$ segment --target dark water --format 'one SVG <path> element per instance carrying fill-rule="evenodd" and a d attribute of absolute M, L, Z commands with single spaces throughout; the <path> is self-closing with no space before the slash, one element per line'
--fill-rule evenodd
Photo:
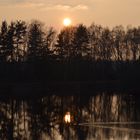
<path fill-rule="evenodd" d="M 1 98 L 0 103 L 0 138 L 3 140 L 140 140 L 140 95 L 133 93 L 130 94 L 126 93 L 106 93 L 102 92 L 90 96 L 85 94 L 86 95 L 78 95 L 60 96 L 54 95 L 37 98 L 31 99 Z M 64 121 L 64 117 L 67 112 L 69 112 L 71 116 L 71 123 L 67 123 Z"/>

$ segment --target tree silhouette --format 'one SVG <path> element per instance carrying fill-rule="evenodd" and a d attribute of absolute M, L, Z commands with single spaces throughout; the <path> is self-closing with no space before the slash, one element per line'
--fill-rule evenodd
<path fill-rule="evenodd" d="M 56 46 L 57 52 L 61 58 L 68 59 L 68 60 L 74 57 L 74 54 L 75 50 L 73 41 L 74 39 L 75 27 L 65 27 L 60 33 L 58 36 L 58 38 Z"/>
<path fill-rule="evenodd" d="M 140 32 L 137 28 L 133 28 L 132 32 L 131 33 L 132 47 L 131 48 L 133 55 L 133 60 L 136 61 L 137 59 L 138 46 L 140 43 Z"/>
<path fill-rule="evenodd" d="M 112 49 L 112 38 L 110 30 L 107 28 L 105 28 L 102 32 L 101 38 L 100 41 L 100 49 L 101 53 L 100 51 L 101 55 L 100 56 L 102 60 L 111 60 L 112 52 L 111 53 Z"/>
<path fill-rule="evenodd" d="M 115 51 L 114 49 L 115 60 L 122 61 L 123 59 L 123 52 L 124 42 L 125 32 L 123 27 L 121 26 L 117 26 L 115 27 L 114 27 L 112 31 L 114 40 L 114 47 Z"/>
<path fill-rule="evenodd" d="M 88 50 L 89 46 L 88 45 L 89 42 L 88 33 L 86 26 L 85 26 L 81 24 L 79 26 L 78 24 L 78 28 L 77 26 L 74 36 L 74 41 L 73 42 L 75 49 L 75 51 L 76 55 L 75 53 L 76 56 L 81 58 L 82 56 L 86 56 L 88 53 L 89 48 Z"/>
<path fill-rule="evenodd" d="M 4 62 L 5 60 L 6 62 L 6 58 L 7 54 L 6 55 L 7 47 L 7 38 L 8 26 L 6 21 L 3 21 L 1 26 L 0 39 L 0 61 Z"/>
<path fill-rule="evenodd" d="M 44 44 L 42 50 L 42 56 L 44 60 L 48 59 L 52 59 L 50 58 L 53 57 L 54 49 L 55 45 L 56 33 L 55 29 L 51 27 L 52 28 L 45 29 L 47 30 L 43 33 L 45 33 L 44 40 Z"/>
<path fill-rule="evenodd" d="M 27 26 L 25 22 L 23 21 L 16 21 L 15 24 L 15 29 L 14 44 L 14 53 L 15 57 L 14 55 L 16 61 L 23 61 L 24 59 L 23 57 L 25 56 L 27 47 L 26 40 L 26 33 L 27 27 L 25 26 Z"/>
<path fill-rule="evenodd" d="M 31 61 L 40 60 L 41 58 L 41 51 L 43 47 L 44 39 L 43 41 L 44 32 L 42 30 L 42 25 L 43 27 L 42 23 L 41 23 L 38 21 L 34 21 L 30 24 L 29 29 L 29 33 L 28 37 L 29 35 L 28 48 L 28 57 L 29 61 Z"/>
<path fill-rule="evenodd" d="M 101 35 L 102 27 L 98 25 L 95 25 L 93 22 L 93 25 L 92 23 L 88 29 L 89 38 L 90 52 L 91 50 L 90 54 L 92 60 L 93 59 L 95 62 L 98 58 L 99 60 L 100 55 L 99 57 L 100 51 L 99 47 L 100 43 L 100 39 Z"/>
<path fill-rule="evenodd" d="M 18 20 L 9 24 L 4 20 L 1 25 L 0 38 L 0 64 L 2 65 L 1 74 L 1 78 L 6 76 L 8 80 L 8 78 L 12 78 L 11 80 L 20 77 L 19 80 L 23 80 L 26 75 L 27 79 L 40 79 L 48 80 L 46 79 L 69 80 L 110 80 L 114 79 L 119 80 L 131 79 L 135 80 L 140 78 L 139 71 L 140 43 L 140 36 L 139 38 L 140 31 L 140 27 L 130 27 L 125 30 L 123 26 L 115 26 L 112 30 L 107 27 L 103 27 L 100 25 L 92 24 L 89 28 L 82 24 L 76 26 L 68 27 L 63 28 L 60 33 L 56 33 L 55 28 L 49 28 L 39 21 L 33 21 L 28 25 L 25 21 Z M 34 68 L 29 65 L 24 65 L 26 62 L 35 63 Z M 19 76 L 13 78 L 12 69 L 17 75 L 16 71 L 18 71 Z M 57 67 L 58 73 L 55 72 L 55 67 Z M 10 73 L 8 73 L 8 69 L 11 69 Z M 11 63 L 16 65 L 7 65 Z M 35 74 L 36 77 L 32 76 Z"/>
<path fill-rule="evenodd" d="M 66 27 L 61 30 L 57 35 L 54 28 L 47 28 L 44 24 L 39 21 L 35 20 L 28 25 L 25 21 L 17 20 L 18 21 L 12 22 L 8 25 L 6 21 L 3 21 L 1 25 L 0 38 L 0 52 L 1 62 L 10 62 L 17 61 L 15 62 L 38 61 L 45 61 L 51 59 L 56 60 L 65 60 L 63 61 L 75 60 L 78 58 L 88 60 L 97 61 L 95 60 L 110 61 L 132 61 L 130 60 L 137 61 L 140 56 L 139 49 L 140 51 L 139 43 L 140 45 L 140 28 L 132 27 L 128 27 L 127 30 L 124 30 L 124 27 L 120 25 L 113 28 L 112 30 L 107 27 L 103 27 L 100 25 L 92 24 L 88 27 L 82 24 L 76 26 Z"/>
<path fill-rule="evenodd" d="M 14 42 L 15 28 L 15 22 L 11 22 L 11 23 L 8 28 L 7 39 L 7 61 L 11 61 L 10 62 L 14 61 L 14 52 L 13 54 L 14 50 Z"/>

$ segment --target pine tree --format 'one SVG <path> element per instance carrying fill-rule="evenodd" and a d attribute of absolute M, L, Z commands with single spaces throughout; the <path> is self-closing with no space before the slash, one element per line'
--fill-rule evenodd
<path fill-rule="evenodd" d="M 76 29 L 74 36 L 74 40 L 73 43 L 75 47 L 75 56 L 82 58 L 80 57 L 85 56 L 87 55 L 89 50 L 89 45 L 88 47 L 89 41 L 88 32 L 86 26 L 85 26 L 82 24 L 80 24 Z"/>
<path fill-rule="evenodd" d="M 68 59 L 73 58 L 74 54 L 74 43 L 73 45 L 74 41 L 73 43 L 74 39 L 75 27 L 67 27 L 63 29 L 58 36 L 57 45 L 56 43 L 56 48 L 60 58 L 63 58 Z"/>
<path fill-rule="evenodd" d="M 0 61 L 2 61 L 2 62 L 6 61 L 6 57 L 7 45 L 7 38 L 8 26 L 6 21 L 3 21 L 1 26 L 0 39 Z"/>
<path fill-rule="evenodd" d="M 15 28 L 15 23 L 14 22 L 10 22 L 12 23 L 8 26 L 7 39 L 7 61 L 8 61 L 12 62 L 14 59 L 14 42 Z"/>
<path fill-rule="evenodd" d="M 27 30 L 26 23 L 23 21 L 19 21 L 21 20 L 17 21 L 16 21 L 15 25 L 15 29 L 14 42 L 14 50 L 15 60 L 17 61 L 21 61 L 21 60 L 24 56 L 26 49 L 26 36 Z"/>
<path fill-rule="evenodd" d="M 28 38 L 29 39 L 28 42 L 28 60 L 31 61 L 40 60 L 42 55 L 42 52 L 41 51 L 43 47 L 44 41 L 44 32 L 42 30 L 42 24 L 38 21 L 33 21 L 30 25 L 29 29 L 29 33 Z"/>

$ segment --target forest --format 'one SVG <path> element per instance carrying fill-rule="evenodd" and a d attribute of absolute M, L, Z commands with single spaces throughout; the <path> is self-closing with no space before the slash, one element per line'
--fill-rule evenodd
<path fill-rule="evenodd" d="M 80 24 L 73 26 L 65 27 L 58 32 L 57 30 L 52 27 L 48 27 L 40 21 L 34 20 L 29 23 L 21 20 L 9 22 L 3 20 L 0 26 L 0 76 L 2 81 L 6 80 L 11 81 L 37 80 L 54 80 L 61 81 L 65 80 L 76 81 L 84 81 L 107 80 L 136 80 L 140 79 L 140 73 L 139 75 L 140 67 L 140 27 L 135 27 L 129 26 L 125 29 L 124 27 L 120 25 L 112 28 L 112 29 L 93 23 L 88 27 L 82 24 Z"/>
<path fill-rule="evenodd" d="M 136 61 L 140 59 L 140 27 L 134 27 L 128 26 L 126 31 L 123 26 L 117 26 L 111 29 L 107 27 L 102 27 L 101 25 L 91 24 L 91 26 L 87 27 L 85 25 L 81 24 L 75 26 L 65 27 L 58 33 L 53 27 L 48 27 L 40 21 L 31 21 L 31 23 L 26 23 L 25 21 L 17 20 L 19 21 L 12 22 L 8 24 L 6 21 L 2 21 L 0 28 L 0 62 L 17 62 L 40 61 L 47 61 L 48 59 L 62 61 L 72 61 L 73 59 L 77 59 L 97 61 L 101 60 L 106 61 Z"/>

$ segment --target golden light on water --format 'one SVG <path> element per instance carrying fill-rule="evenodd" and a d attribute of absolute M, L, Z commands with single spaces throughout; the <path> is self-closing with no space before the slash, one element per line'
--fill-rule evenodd
<path fill-rule="evenodd" d="M 71 117 L 70 112 L 67 112 L 64 117 L 64 121 L 67 123 L 70 123 L 71 121 Z"/>
<path fill-rule="evenodd" d="M 63 25 L 66 26 L 70 26 L 72 22 L 70 18 L 65 18 L 63 21 Z"/>

